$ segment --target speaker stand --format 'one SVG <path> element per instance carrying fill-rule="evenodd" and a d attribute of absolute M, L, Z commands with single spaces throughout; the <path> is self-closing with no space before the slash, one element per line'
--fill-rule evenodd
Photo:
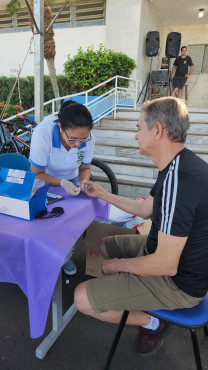
<path fill-rule="evenodd" d="M 169 75 L 169 83 L 168 81 L 169 94 L 171 97 L 171 95 L 173 88 L 173 78 L 172 81 L 170 77 L 173 66 L 172 59 L 174 58 L 168 57 L 170 58 L 169 67 L 169 73 L 168 71 Z"/>
<path fill-rule="evenodd" d="M 143 102 L 144 102 L 146 95 L 146 85 L 147 87 L 149 83 L 150 73 L 149 73 L 145 82 L 139 95 L 136 103 L 138 103 L 140 98 L 143 93 L 144 96 L 143 92 L 145 89 L 145 94 Z"/>
<path fill-rule="evenodd" d="M 146 100 L 146 96 L 147 98 L 147 100 L 152 100 L 152 92 L 153 84 L 156 85 L 159 96 L 161 95 L 160 88 L 152 73 L 152 63 L 153 57 L 151 57 L 150 68 L 150 73 L 148 75 L 146 80 L 138 97 L 137 102 L 138 103 L 141 96 L 143 94 L 144 95 L 143 102 Z M 144 94 L 143 93 L 143 91 L 145 91 Z"/>

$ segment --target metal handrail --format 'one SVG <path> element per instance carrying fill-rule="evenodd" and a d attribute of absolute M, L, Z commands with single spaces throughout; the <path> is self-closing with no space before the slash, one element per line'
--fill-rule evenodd
<path fill-rule="evenodd" d="M 51 104 L 52 113 L 47 116 L 49 117 L 57 115 L 56 107 L 58 102 L 68 99 L 80 96 L 85 96 L 85 101 L 84 105 L 90 110 L 93 117 L 94 123 L 98 123 L 99 120 L 105 116 L 113 113 L 114 118 L 116 118 L 116 112 L 118 108 L 131 109 L 136 109 L 137 99 L 141 90 L 142 86 L 142 82 L 138 80 L 117 75 L 93 87 L 83 92 L 64 96 L 52 99 L 44 103 L 44 107 Z M 110 89 L 103 94 L 94 98 L 93 100 L 89 101 L 89 94 L 101 87 L 101 86 L 106 85 L 113 81 L 115 79 L 115 87 Z M 118 85 L 118 80 L 121 79 L 126 80 L 134 82 L 135 88 L 129 87 L 123 87 Z M 34 107 L 21 112 L 21 116 L 35 111 L 35 107 Z M 5 122 L 15 119 L 17 115 L 14 115 L 3 120 Z M 125 97 L 125 94 L 131 97 Z M 125 99 L 128 100 L 128 105 L 125 100 Z"/>

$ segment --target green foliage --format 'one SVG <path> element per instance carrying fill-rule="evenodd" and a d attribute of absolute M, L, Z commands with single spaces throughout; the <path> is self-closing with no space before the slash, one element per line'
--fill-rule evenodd
<path fill-rule="evenodd" d="M 6 5 L 6 9 L 12 16 L 16 14 L 21 7 L 21 5 L 25 2 L 22 0 L 23 1 L 19 0 L 12 0 Z M 54 0 L 47 0 L 47 2 L 49 6 L 53 6 L 54 4 Z"/>
<path fill-rule="evenodd" d="M 21 7 L 21 1 L 19 0 L 11 0 L 6 6 L 7 11 L 13 16 Z"/>
<path fill-rule="evenodd" d="M 73 58 L 68 53 L 67 60 L 64 64 L 64 70 L 66 78 L 70 81 L 71 86 L 71 90 L 75 93 L 87 90 L 112 77 L 112 76 L 119 75 L 126 77 L 129 77 L 136 65 L 134 60 L 125 54 L 121 52 L 116 52 L 112 50 L 108 50 L 100 43 L 99 49 L 95 51 L 93 46 L 88 47 L 86 51 L 83 51 L 82 47 L 78 48 L 78 52 Z M 108 88 L 114 87 L 115 82 L 113 82 L 101 87 L 96 91 L 96 95 L 100 95 L 110 89 Z M 128 86 L 128 80 L 122 80 L 118 82 L 123 84 L 124 88 Z"/>
<path fill-rule="evenodd" d="M 56 0 L 47 0 L 48 5 L 52 7 L 54 5 L 55 1 Z"/>
<path fill-rule="evenodd" d="M 0 102 L 0 116 L 3 120 L 12 116 L 16 116 L 15 115 L 18 117 L 14 120 L 16 126 L 22 127 L 24 119 L 24 117 L 27 117 L 27 115 L 23 115 L 22 113 L 25 109 L 21 106 L 17 105 L 10 105 L 12 104 L 7 105 L 6 111 L 5 108 L 5 104 L 2 102 Z M 10 131 L 13 131 L 13 128 L 9 126 L 8 127 Z M 7 123 L 5 123 L 5 127 L 7 127 Z M 10 121 L 6 121 L 9 123 L 10 123 Z M 2 115 L 3 112 L 3 117 Z"/>
<path fill-rule="evenodd" d="M 27 77 L 25 78 L 20 78 L 19 85 L 20 85 L 21 99 L 23 103 L 25 110 L 34 106 L 34 78 L 32 77 Z M 14 84 L 16 79 L 15 77 L 7 78 L 6 76 L 2 76 L 1 78 L 0 76 L 0 101 L 5 103 L 6 102 Z M 10 102 L 11 105 L 15 105 L 20 104 L 19 97 L 18 89 L 16 84 L 16 86 L 12 95 Z"/>
<path fill-rule="evenodd" d="M 110 78 L 116 75 L 121 75 L 125 77 L 129 77 L 132 71 L 136 66 L 134 60 L 130 58 L 124 53 L 120 53 L 105 49 L 101 44 L 98 51 L 94 51 L 93 47 L 89 47 L 86 52 L 83 52 L 82 48 L 80 48 L 77 55 L 71 59 L 69 54 L 67 62 L 64 65 L 65 75 L 58 75 L 57 78 L 59 88 L 60 96 L 64 96 L 85 91 Z M 34 107 L 34 76 L 28 76 L 19 78 L 20 93 L 22 104 L 25 110 Z M 0 76 L 0 102 L 4 103 L 6 102 L 17 77 L 12 77 Z M 44 100 L 45 102 L 54 98 L 54 94 L 49 76 L 44 76 Z M 11 106 L 20 105 L 18 87 L 17 83 L 10 101 Z M 113 82 L 101 87 L 96 91 L 96 95 L 100 95 L 116 85 L 114 81 Z M 124 87 L 128 87 L 128 80 L 122 80 L 118 83 Z M 45 114 L 50 113 L 51 106 L 45 107 Z"/>
<path fill-rule="evenodd" d="M 22 77 L 19 82 L 20 88 L 20 93 L 22 104 L 25 110 L 34 107 L 34 76 L 28 76 L 24 78 Z M 15 77 L 7 78 L 5 75 L 0 78 L 0 102 L 5 103 L 7 100 L 16 79 Z M 70 83 L 68 81 L 65 76 L 59 75 L 61 76 L 57 76 L 60 94 L 62 96 L 72 94 L 71 89 Z M 44 101 L 50 100 L 54 98 L 54 94 L 49 76 L 44 76 Z M 18 89 L 16 84 L 16 86 L 13 93 L 11 99 L 10 104 L 14 106 L 20 104 L 19 97 Z"/>
<path fill-rule="evenodd" d="M 17 114 L 21 115 L 21 113 L 24 109 L 24 108 L 18 105 L 13 105 L 9 104 L 7 107 L 7 108 L 3 115 L 3 119 L 4 119 Z M 4 109 L 5 104 L 2 102 L 0 102 L 0 117 L 2 114 L 2 112 Z"/>

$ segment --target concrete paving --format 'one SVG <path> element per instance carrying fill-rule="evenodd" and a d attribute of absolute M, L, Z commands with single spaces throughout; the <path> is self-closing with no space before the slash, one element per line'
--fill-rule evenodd
<path fill-rule="evenodd" d="M 27 299 L 21 291 L 18 286 L 11 284 L 0 283 L 0 370 L 102 370 L 111 344 L 118 326 L 112 324 L 104 323 L 77 313 L 43 360 L 40 360 L 35 357 L 35 350 L 44 337 L 36 339 L 31 339 L 29 331 L 29 325 Z M 169 337 L 165 339 L 163 346 L 157 354 L 150 358 L 144 358 L 136 354 L 134 348 L 134 344 L 137 334 L 137 328 L 126 326 L 123 333 L 110 369 L 113 370 L 196 370 L 190 335 L 188 330 L 175 327 Z M 89 278 L 84 272 L 85 268 L 85 246 L 83 241 L 79 240 L 76 246 L 76 250 L 72 258 L 78 267 L 78 271 L 76 275 L 69 278 L 63 273 L 63 304 L 65 310 L 73 303 L 73 293 L 74 289 L 80 282 Z M 202 329 L 198 329 L 198 334 L 204 370 L 208 369 L 208 340 L 204 338 Z M 51 329 L 51 310 L 50 310 L 46 327 L 45 334 L 46 336 Z M 65 282 L 69 279 L 69 285 Z"/>

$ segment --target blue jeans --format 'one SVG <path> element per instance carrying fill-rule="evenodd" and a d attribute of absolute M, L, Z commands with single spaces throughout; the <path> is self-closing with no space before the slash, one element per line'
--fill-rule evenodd
<path fill-rule="evenodd" d="M 79 180 L 79 176 L 75 177 L 74 179 L 68 180 L 71 182 L 76 186 L 78 185 Z"/>
<path fill-rule="evenodd" d="M 76 186 L 78 185 L 79 180 L 79 176 L 75 177 L 74 179 L 68 180 L 71 182 Z M 75 249 L 75 246 L 73 246 L 72 251 L 76 250 Z"/>

